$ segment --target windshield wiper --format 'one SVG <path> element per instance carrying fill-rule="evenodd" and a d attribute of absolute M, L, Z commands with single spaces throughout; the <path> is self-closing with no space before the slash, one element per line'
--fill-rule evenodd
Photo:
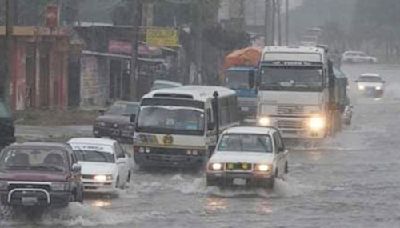
<path fill-rule="evenodd" d="M 61 167 L 53 165 L 34 165 L 36 166 L 31 166 L 31 169 L 39 169 L 52 170 L 59 171 L 63 171 L 65 170 Z"/>

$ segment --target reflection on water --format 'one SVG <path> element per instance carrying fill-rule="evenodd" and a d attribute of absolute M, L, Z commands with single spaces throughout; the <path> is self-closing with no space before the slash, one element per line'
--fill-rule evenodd
<path fill-rule="evenodd" d="M 271 214 L 272 212 L 272 207 L 269 200 L 265 200 L 264 198 L 263 200 L 259 199 L 261 200 L 259 204 L 258 202 L 256 205 L 256 213 L 259 214 L 264 215 Z"/>
<path fill-rule="evenodd" d="M 95 200 L 89 203 L 92 205 L 92 206 L 101 208 L 102 207 L 106 207 L 110 206 L 112 202 L 111 201 L 110 199 L 103 199 L 99 200 Z"/>
<path fill-rule="evenodd" d="M 227 209 L 227 199 L 225 198 L 212 197 L 208 197 L 207 199 L 206 197 L 205 208 L 206 212 L 212 214 L 222 211 Z"/>

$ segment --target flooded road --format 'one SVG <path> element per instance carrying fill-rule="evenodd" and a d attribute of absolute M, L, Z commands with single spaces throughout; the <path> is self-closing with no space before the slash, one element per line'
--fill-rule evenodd
<path fill-rule="evenodd" d="M 221 190 L 205 187 L 203 174 L 175 172 L 150 172 L 136 171 L 127 190 L 120 191 L 118 198 L 111 199 L 106 197 L 92 196 L 82 205 L 72 203 L 69 208 L 45 213 L 42 218 L 27 218 L 4 209 L 0 219 L 0 227 L 154 227 L 321 227 L 400 227 L 400 184 L 398 175 L 400 174 L 400 117 L 400 66 L 366 65 L 343 66 L 351 82 L 361 73 L 379 73 L 387 82 L 386 92 L 383 98 L 379 100 L 357 97 L 353 90 L 352 101 L 355 107 L 352 125 L 346 128 L 333 138 L 325 140 L 321 146 L 308 150 L 292 150 L 290 154 L 290 172 L 285 181 L 278 180 L 274 190 Z"/>

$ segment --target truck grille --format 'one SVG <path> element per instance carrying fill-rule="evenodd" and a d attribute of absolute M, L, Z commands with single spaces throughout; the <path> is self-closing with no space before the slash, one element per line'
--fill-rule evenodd
<path fill-rule="evenodd" d="M 226 170 L 229 171 L 248 171 L 252 169 L 252 165 L 249 163 L 226 163 Z"/>
<path fill-rule="evenodd" d="M 303 106 L 289 105 L 278 105 L 277 110 L 278 115 L 300 115 L 305 114 L 304 108 Z"/>
<path fill-rule="evenodd" d="M 304 125 L 302 121 L 294 120 L 278 120 L 277 124 L 279 129 L 288 129 L 286 128 L 293 129 L 300 129 L 304 128 Z"/>
<path fill-rule="evenodd" d="M 14 189 L 21 188 L 26 188 L 43 189 L 49 191 L 50 191 L 50 185 L 46 184 L 42 184 L 20 183 L 10 183 L 8 189 L 9 191 Z"/>

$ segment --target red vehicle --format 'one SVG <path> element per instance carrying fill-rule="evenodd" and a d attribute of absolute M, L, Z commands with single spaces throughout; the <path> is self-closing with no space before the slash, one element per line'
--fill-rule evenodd
<path fill-rule="evenodd" d="M 15 144 L 7 147 L 0 153 L 0 196 L 1 204 L 12 206 L 38 206 L 42 207 L 55 206 L 59 206 L 63 207 L 68 206 L 69 202 L 82 202 L 83 198 L 83 189 L 81 179 L 81 166 L 77 164 L 77 160 L 72 150 L 68 145 L 59 143 L 48 143 L 39 142 L 35 143 L 29 143 Z"/>

